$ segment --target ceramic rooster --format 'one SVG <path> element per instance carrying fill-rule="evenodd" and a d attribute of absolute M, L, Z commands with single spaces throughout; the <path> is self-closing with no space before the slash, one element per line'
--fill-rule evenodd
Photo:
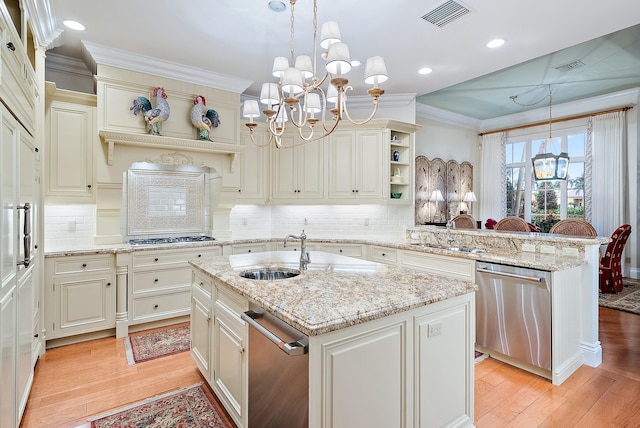
<path fill-rule="evenodd" d="M 136 115 L 143 111 L 146 124 L 147 133 L 160 136 L 160 124 L 169 118 L 170 114 L 170 108 L 168 103 L 166 100 L 167 96 L 162 87 L 156 87 L 153 91 L 153 96 L 156 100 L 156 108 L 152 108 L 150 102 L 146 97 L 140 96 L 133 100 L 133 105 L 129 108 Z"/>
<path fill-rule="evenodd" d="M 194 101 L 194 105 L 191 112 L 191 122 L 198 130 L 198 138 L 201 140 L 211 140 L 211 129 L 219 126 L 220 122 L 218 113 L 212 109 L 206 109 L 206 101 L 204 97 L 205 96 L 197 95 Z"/>

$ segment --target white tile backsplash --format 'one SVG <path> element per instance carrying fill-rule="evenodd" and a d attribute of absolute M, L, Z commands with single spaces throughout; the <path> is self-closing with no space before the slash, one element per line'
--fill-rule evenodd
<path fill-rule="evenodd" d="M 96 206 L 89 204 L 79 204 L 75 205 L 67 204 L 46 204 L 44 208 L 44 229 L 45 251 L 60 249 L 83 247 L 92 247 L 94 243 L 94 238 L 96 231 Z"/>

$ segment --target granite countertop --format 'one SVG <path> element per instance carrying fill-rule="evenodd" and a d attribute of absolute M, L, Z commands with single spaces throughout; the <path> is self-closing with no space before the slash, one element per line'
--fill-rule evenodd
<path fill-rule="evenodd" d="M 444 248 L 423 247 L 418 245 L 421 241 L 409 238 L 383 239 L 351 238 L 336 239 L 328 238 L 307 238 L 307 244 L 335 243 L 346 244 L 376 245 L 391 248 L 421 252 L 531 268 L 552 271 L 558 271 L 582 265 L 585 259 L 578 253 L 574 254 L 531 252 L 519 250 L 514 240 L 533 242 L 552 242 L 574 248 L 579 248 L 585 245 L 598 245 L 608 242 L 609 238 L 598 237 L 594 238 L 583 238 L 533 233 L 478 231 L 457 229 L 453 233 L 459 236 L 458 246 L 485 248 L 488 252 L 476 253 L 453 252 Z M 45 251 L 45 257 L 56 257 L 77 255 L 112 254 L 174 249 L 174 250 L 238 244 L 246 244 L 268 242 L 281 242 L 282 238 L 233 239 L 205 242 L 177 243 L 141 246 L 132 246 L 126 243 L 107 245 L 96 245 L 90 248 L 60 249 Z M 409 234 L 418 231 L 433 231 L 444 233 L 445 228 L 423 227 L 408 228 Z"/>
<path fill-rule="evenodd" d="M 198 270 L 221 281 L 232 289 L 306 334 L 311 336 L 325 333 L 472 292 L 478 289 L 474 283 L 409 269 L 405 269 L 318 251 L 310 251 L 311 261 L 307 272 L 292 278 L 277 280 L 253 280 L 242 278 L 240 272 L 257 267 L 298 269 L 299 253 L 278 251 L 271 252 L 225 256 L 207 256 L 189 262 Z"/>

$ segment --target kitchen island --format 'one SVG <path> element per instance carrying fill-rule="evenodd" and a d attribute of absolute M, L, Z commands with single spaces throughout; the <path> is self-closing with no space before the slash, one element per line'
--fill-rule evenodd
<path fill-rule="evenodd" d="M 238 425 L 248 426 L 247 354 L 251 354 L 246 324 L 240 316 L 254 304 L 308 336 L 309 362 L 308 422 L 310 427 L 368 426 L 374 427 L 412 426 L 473 426 L 474 296 L 475 284 L 469 281 L 311 250 L 308 271 L 292 278 L 277 280 L 253 280 L 240 277 L 241 272 L 258 268 L 298 269 L 299 253 L 277 251 L 251 254 L 224 256 L 207 256 L 190 262 L 194 271 L 192 317 L 192 354 L 201 371 Z"/>

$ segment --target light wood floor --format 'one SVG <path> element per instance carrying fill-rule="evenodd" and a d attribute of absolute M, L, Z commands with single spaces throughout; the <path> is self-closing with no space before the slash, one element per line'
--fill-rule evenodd
<path fill-rule="evenodd" d="M 603 349 L 603 364 L 597 368 L 583 366 L 558 388 L 547 380 L 488 358 L 475 366 L 475 423 L 478 428 L 489 427 L 640 427 L 640 316 L 608 309 L 600 308 L 600 338 Z M 22 428 L 43 428 L 88 427 L 87 418 L 163 393 L 203 381 L 187 352 L 129 366 L 126 359 L 123 339 L 108 338 L 49 350 L 40 360 L 36 368 L 35 380 L 23 419 Z"/>

